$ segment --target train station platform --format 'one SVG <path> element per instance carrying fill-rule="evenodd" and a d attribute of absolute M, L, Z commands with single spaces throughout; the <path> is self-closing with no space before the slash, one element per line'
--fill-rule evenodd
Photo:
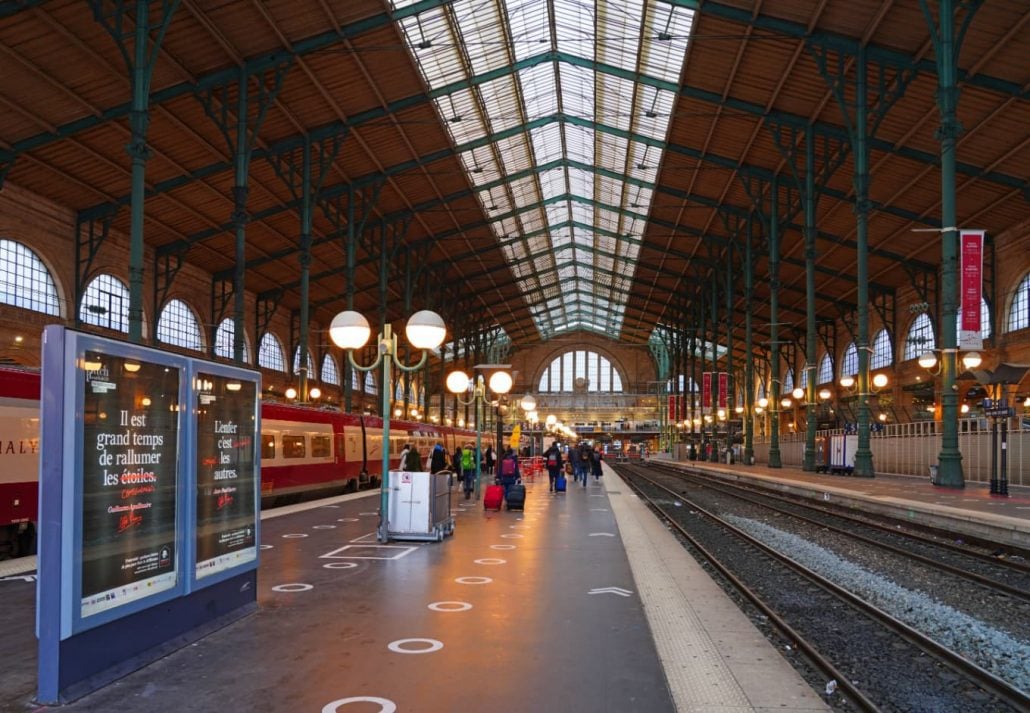
<path fill-rule="evenodd" d="M 1009 497 L 992 496 L 986 484 L 970 483 L 963 489 L 953 489 L 934 486 L 929 480 L 908 476 L 878 475 L 872 478 L 813 473 L 793 467 L 774 469 L 762 465 L 748 466 L 696 461 L 682 462 L 656 457 L 655 461 L 679 468 L 744 482 L 806 498 L 837 502 L 859 510 L 904 520 L 948 532 L 1030 550 L 1030 488 L 1009 485 Z"/>
<path fill-rule="evenodd" d="M 477 502 L 456 499 L 456 533 L 441 543 L 375 542 L 378 498 L 358 494 L 262 514 L 258 612 L 62 708 L 72 713 L 131 709 L 174 713 L 237 710 L 301 713 L 478 712 L 663 713 L 677 711 L 827 711 L 820 698 L 607 465 L 605 477 L 584 487 L 570 482 L 567 494 L 548 493 L 546 478 L 529 484 L 526 512 L 485 512 Z M 18 675 L 19 691 L 0 690 L 0 710 L 30 711 L 29 675 Z M 31 625 L 20 629 L 23 668 L 33 667 Z M 24 606 L 32 586 L 22 580 L 7 580 L 0 588 L 19 588 Z"/>

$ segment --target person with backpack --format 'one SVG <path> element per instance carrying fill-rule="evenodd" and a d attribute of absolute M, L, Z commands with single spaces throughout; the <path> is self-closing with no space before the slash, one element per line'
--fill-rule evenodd
<path fill-rule="evenodd" d="M 464 480 L 464 475 L 462 467 L 462 451 L 460 446 L 457 446 L 451 458 L 451 468 L 454 473 L 458 483 L 462 483 Z"/>
<path fill-rule="evenodd" d="M 417 472 L 421 470 L 422 461 L 416 446 L 409 444 L 407 448 L 404 452 L 404 456 L 401 463 L 401 470 L 409 472 Z"/>
<path fill-rule="evenodd" d="M 591 456 L 592 448 L 587 444 L 583 442 L 578 449 L 574 464 L 575 476 L 576 481 L 581 481 L 583 486 L 586 487 L 588 475 L 591 467 Z"/>
<path fill-rule="evenodd" d="M 513 449 L 509 448 L 504 456 L 499 463 L 498 467 L 500 484 L 504 487 L 505 500 L 508 496 L 508 492 L 513 485 L 521 479 L 520 475 L 517 455 Z"/>
<path fill-rule="evenodd" d="M 562 458 L 560 449 L 555 441 L 544 454 L 544 460 L 549 479 L 549 491 L 553 492 L 556 486 L 556 482 L 562 471 Z"/>
<path fill-rule="evenodd" d="M 596 482 L 603 474 L 601 463 L 603 459 L 602 452 L 598 449 L 594 449 L 592 452 L 591 469 L 591 473 L 594 477 Z"/>
<path fill-rule="evenodd" d="M 438 442 L 431 451 L 427 465 L 429 473 L 437 473 L 446 470 L 448 466 L 447 457 L 443 444 Z"/>
<path fill-rule="evenodd" d="M 475 448 L 472 444 L 467 444 L 461 454 L 461 465 L 464 476 L 463 486 L 466 500 L 471 499 L 471 494 L 475 487 L 475 482 L 476 464 L 478 459 Z"/>
<path fill-rule="evenodd" d="M 494 451 L 491 445 L 488 444 L 484 456 L 485 471 L 487 475 L 493 476 L 494 472 L 494 468 L 496 460 Z"/>

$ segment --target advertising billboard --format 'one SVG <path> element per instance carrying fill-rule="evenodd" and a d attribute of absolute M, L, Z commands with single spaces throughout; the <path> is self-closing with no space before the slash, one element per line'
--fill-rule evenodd
<path fill-rule="evenodd" d="M 85 350 L 80 375 L 83 391 L 81 550 L 81 617 L 87 617 L 175 587 L 178 574 L 176 539 L 178 471 L 180 370 L 171 366 Z"/>

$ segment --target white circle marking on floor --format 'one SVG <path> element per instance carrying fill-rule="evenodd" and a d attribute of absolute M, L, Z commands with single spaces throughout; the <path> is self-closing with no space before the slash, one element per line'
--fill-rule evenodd
<path fill-rule="evenodd" d="M 338 713 L 338 709 L 342 706 L 354 703 L 375 703 L 380 705 L 379 713 L 396 713 L 397 707 L 395 703 L 387 699 L 383 698 L 368 696 L 360 696 L 356 697 L 350 697 L 330 702 L 323 707 L 321 713 Z"/>
<path fill-rule="evenodd" d="M 501 538 L 515 539 L 519 539 L 523 538 L 523 534 L 513 533 L 508 533 L 500 535 Z"/>
<path fill-rule="evenodd" d="M 283 593 L 287 593 L 308 591 L 314 588 L 313 585 L 304 583 L 289 583 L 272 587 L 272 591 Z"/>
<path fill-rule="evenodd" d="M 341 518 L 336 521 L 340 522 L 358 522 L 360 518 L 347 517 L 345 518 Z"/>
<path fill-rule="evenodd" d="M 261 551 L 262 550 L 272 549 L 274 546 L 270 544 L 264 544 L 260 545 L 260 547 Z"/>
<path fill-rule="evenodd" d="M 457 612 L 468 611 L 474 607 L 471 603 L 456 601 L 442 601 L 429 604 L 428 609 L 439 612 Z"/>
<path fill-rule="evenodd" d="M 497 544 L 491 545 L 491 549 L 498 550 L 512 550 L 516 549 L 516 545 L 510 544 Z"/>
<path fill-rule="evenodd" d="M 323 564 L 323 568 L 332 569 L 346 569 L 355 568 L 359 565 L 357 563 L 349 562 L 335 562 L 331 563 Z"/>
<path fill-rule="evenodd" d="M 410 638 L 395 641 L 388 644 L 388 648 L 391 652 L 406 654 L 421 654 L 434 652 L 443 648 L 444 644 L 439 640 L 424 638 Z M 411 644 L 422 645 L 426 645 L 426 648 L 413 649 L 403 648 Z"/>
<path fill-rule="evenodd" d="M 304 533 L 290 533 L 282 535 L 282 538 L 287 539 L 295 539 L 304 538 L 308 537 L 308 534 Z"/>
<path fill-rule="evenodd" d="M 493 579 L 488 577 L 468 576 L 456 578 L 454 581 L 461 584 L 471 584 L 476 585 L 492 583 Z"/>
<path fill-rule="evenodd" d="M 316 525 L 311 528 L 313 529 L 336 529 L 336 525 L 322 524 L 324 525 Z"/>
<path fill-rule="evenodd" d="M 474 560 L 475 564 L 488 565 L 497 565 L 506 564 L 506 560 L 497 558 L 483 558 Z"/>
<path fill-rule="evenodd" d="M 369 512 L 362 512 L 358 514 L 362 516 L 367 516 L 380 515 L 379 511 L 373 511 Z"/>

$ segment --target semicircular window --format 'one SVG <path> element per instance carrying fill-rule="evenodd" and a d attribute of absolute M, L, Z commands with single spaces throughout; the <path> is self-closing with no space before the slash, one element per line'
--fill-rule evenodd
<path fill-rule="evenodd" d="M 340 386 L 340 377 L 337 365 L 333 357 L 328 353 L 324 355 L 321 367 L 320 379 L 323 383 Z"/>
<path fill-rule="evenodd" d="M 605 357 L 595 352 L 585 351 L 568 351 L 553 360 L 541 375 L 538 391 L 543 392 L 568 392 L 581 391 L 609 393 L 623 391 L 623 380 L 615 366 Z"/>
<path fill-rule="evenodd" d="M 55 283 L 48 269 L 33 250 L 18 242 L 4 239 L 0 241 L 0 302 L 10 305 L 55 316 L 60 314 L 59 302 Z"/>
<path fill-rule="evenodd" d="M 215 337 L 215 355 L 223 358 L 230 359 L 234 358 L 235 322 L 229 318 L 225 318 L 219 325 Z M 249 351 L 249 346 L 244 333 L 243 344 L 243 362 L 250 363 L 251 359 Z"/>
<path fill-rule="evenodd" d="M 262 337 L 260 342 L 258 354 L 258 366 L 280 372 L 286 372 L 284 354 L 280 341 L 272 334 L 266 332 Z"/>
<path fill-rule="evenodd" d="M 79 310 L 79 318 L 82 323 L 105 328 L 124 333 L 128 333 L 128 317 L 129 291 L 119 279 L 109 274 L 100 274 L 90 282 L 84 293 Z"/>
<path fill-rule="evenodd" d="M 158 341 L 188 349 L 198 351 L 202 349 L 201 333 L 198 321 L 193 312 L 186 303 L 178 299 L 172 299 L 165 305 L 158 320 L 156 333 Z"/>

